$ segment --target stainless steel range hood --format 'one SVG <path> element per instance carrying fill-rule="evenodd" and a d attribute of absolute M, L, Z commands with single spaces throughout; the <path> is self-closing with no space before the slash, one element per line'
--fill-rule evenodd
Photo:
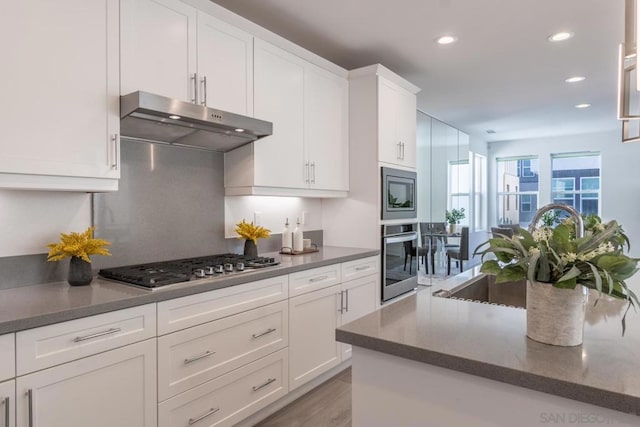
<path fill-rule="evenodd" d="M 121 133 L 123 138 L 153 142 L 158 142 L 224 152 L 229 151 L 272 134 L 272 123 L 252 118 L 141 91 L 137 91 L 120 97 Z"/>

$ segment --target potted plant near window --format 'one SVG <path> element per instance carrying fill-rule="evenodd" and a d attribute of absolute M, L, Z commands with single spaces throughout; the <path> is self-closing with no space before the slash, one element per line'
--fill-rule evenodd
<path fill-rule="evenodd" d="M 585 312 L 589 289 L 598 290 L 599 296 L 606 295 L 612 298 L 628 301 L 628 307 L 622 319 L 622 334 L 626 328 L 626 314 L 631 306 L 638 307 L 638 298 L 624 281 L 637 272 L 637 260 L 624 254 L 625 247 L 629 249 L 630 243 L 621 226 L 614 220 L 604 223 L 595 215 L 588 215 L 577 221 L 573 218 L 566 218 L 554 227 L 545 225 L 530 232 L 521 228 L 511 237 L 498 235 L 479 246 L 475 253 L 482 255 L 483 262 L 480 272 L 495 275 L 497 284 L 527 279 L 527 337 L 548 344 L 563 346 L 573 346 L 582 344 Z M 484 260 L 487 254 L 494 254 L 496 259 Z M 580 227 L 584 230 L 583 236 L 577 235 Z M 578 219 L 582 218 L 572 209 Z"/>
<path fill-rule="evenodd" d="M 454 208 L 451 211 L 447 210 L 445 216 L 447 221 L 449 225 L 449 234 L 456 234 L 457 230 L 457 225 L 461 220 L 465 218 L 465 209 L 463 208 L 458 209 Z"/>

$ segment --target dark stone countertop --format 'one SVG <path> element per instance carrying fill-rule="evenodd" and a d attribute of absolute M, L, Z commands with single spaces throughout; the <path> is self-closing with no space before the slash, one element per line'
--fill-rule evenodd
<path fill-rule="evenodd" d="M 627 306 L 624 302 L 603 297 L 594 308 L 597 292 L 591 291 L 586 316 L 583 345 L 575 347 L 557 347 L 536 342 L 526 337 L 526 311 L 522 309 L 488 305 L 472 302 L 435 297 L 431 294 L 438 289 L 451 289 L 480 274 L 477 268 L 444 282 L 436 282 L 430 287 L 420 287 L 417 293 L 401 299 L 338 329 L 335 335 L 339 341 L 368 349 L 568 398 L 640 416 L 640 314 L 631 309 L 627 316 L 627 329 L 624 337 L 621 336 L 621 318 Z M 640 286 L 640 278 L 636 276 L 628 281 L 631 288 L 637 291 Z"/>
<path fill-rule="evenodd" d="M 176 298 L 254 281 L 288 274 L 313 268 L 349 261 L 379 254 L 379 250 L 325 246 L 320 248 L 319 252 L 301 255 L 280 255 L 276 253 L 260 254 L 266 256 L 273 256 L 280 261 L 280 265 L 270 268 L 247 271 L 241 274 L 198 280 L 166 286 L 153 291 L 126 285 L 97 277 L 87 286 L 73 287 L 64 282 L 59 282 L 0 290 L 0 334 L 9 333 L 102 313 Z"/>

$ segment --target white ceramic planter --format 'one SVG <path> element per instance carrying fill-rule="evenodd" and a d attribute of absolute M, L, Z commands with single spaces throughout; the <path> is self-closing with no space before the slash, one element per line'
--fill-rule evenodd
<path fill-rule="evenodd" d="M 588 298 L 588 289 L 581 285 L 577 285 L 574 289 L 563 289 L 557 288 L 548 283 L 527 282 L 527 291 L 526 307 L 527 315 L 527 336 L 535 341 L 558 346 L 574 346 L 581 345 L 583 340 L 583 330 L 586 306 Z"/>

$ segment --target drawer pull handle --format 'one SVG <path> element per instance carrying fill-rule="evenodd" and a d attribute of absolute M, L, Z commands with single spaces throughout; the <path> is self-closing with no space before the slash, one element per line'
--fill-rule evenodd
<path fill-rule="evenodd" d="M 185 365 L 189 364 L 198 360 L 211 356 L 215 354 L 215 352 L 207 351 L 206 352 L 202 354 L 189 359 L 185 359 L 184 362 Z"/>
<path fill-rule="evenodd" d="M 34 420 L 35 398 L 34 393 L 32 389 L 27 390 L 28 402 L 28 427 L 34 427 L 35 423 Z"/>
<path fill-rule="evenodd" d="M 269 378 L 266 382 L 260 385 L 252 387 L 253 391 L 257 391 L 263 388 L 276 381 L 276 379 L 274 378 Z"/>
<path fill-rule="evenodd" d="M 330 277 L 326 275 L 323 276 L 321 276 L 309 279 L 309 282 L 312 283 L 328 279 Z"/>
<path fill-rule="evenodd" d="M 254 338 L 258 338 L 276 331 L 276 329 L 274 328 L 270 328 L 265 331 L 261 333 L 257 334 L 252 334 L 253 339 Z"/>
<path fill-rule="evenodd" d="M 80 337 L 80 336 L 76 337 L 73 341 L 77 343 L 80 342 L 100 337 L 113 334 L 119 332 L 121 332 L 121 328 L 112 328 L 108 330 L 85 336 Z"/>
<path fill-rule="evenodd" d="M 190 418 L 188 422 L 189 425 L 192 425 L 214 414 L 220 410 L 220 408 L 211 408 L 208 412 L 196 418 Z"/>
<path fill-rule="evenodd" d="M 10 410 L 9 406 L 10 404 L 10 399 L 9 397 L 5 397 L 3 401 L 4 405 L 4 425 L 8 427 L 9 426 L 10 418 Z"/>
<path fill-rule="evenodd" d="M 364 265 L 366 266 L 361 266 L 354 269 L 357 271 L 361 271 L 369 269 L 370 266 L 368 265 Z"/>

